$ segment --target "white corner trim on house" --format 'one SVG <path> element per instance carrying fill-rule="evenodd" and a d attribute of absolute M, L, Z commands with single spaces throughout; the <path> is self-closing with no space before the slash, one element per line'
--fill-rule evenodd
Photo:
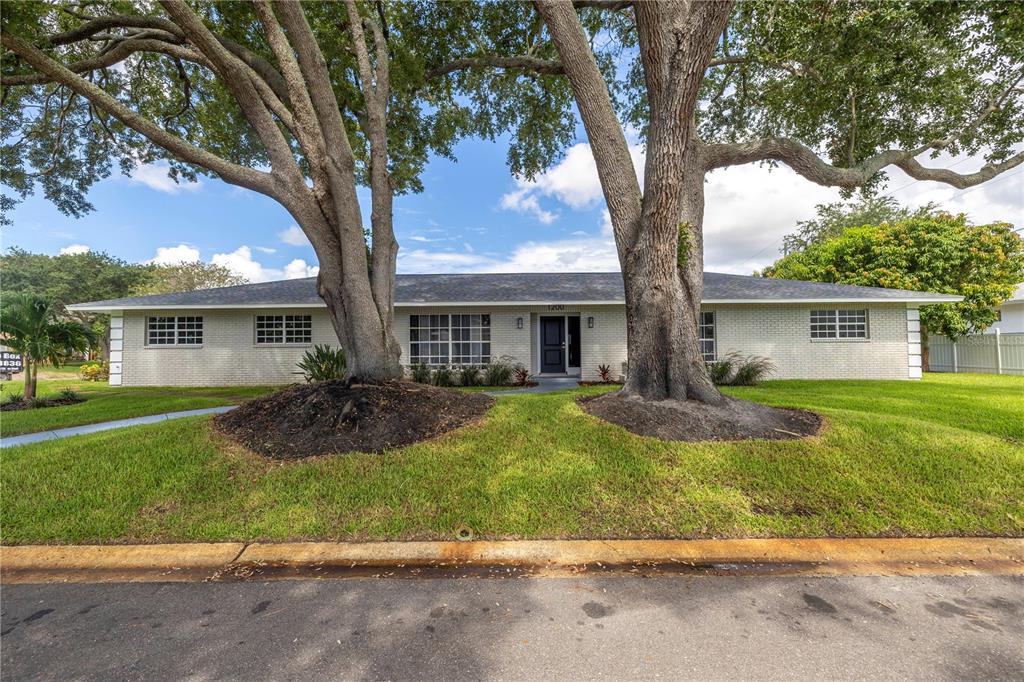
<path fill-rule="evenodd" d="M 906 313 L 907 325 L 908 371 L 908 378 L 913 379 L 921 379 L 923 374 L 922 369 L 922 348 L 920 326 L 920 316 L 918 308 L 908 306 Z"/>
<path fill-rule="evenodd" d="M 112 316 L 110 320 L 110 344 L 109 375 L 108 384 L 114 386 L 122 386 L 123 348 L 124 320 L 123 316 Z"/>

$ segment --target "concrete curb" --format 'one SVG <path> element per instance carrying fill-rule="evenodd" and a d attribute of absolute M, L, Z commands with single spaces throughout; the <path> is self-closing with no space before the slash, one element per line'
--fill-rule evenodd
<path fill-rule="evenodd" d="M 234 543 L 103 546 L 36 546 L 0 547 L 0 578 L 5 583 L 34 582 L 175 581 L 214 579 L 341 577 L 384 575 L 397 577 L 508 574 L 512 566 L 522 575 L 565 575 L 588 571 L 726 574 L 855 575 L 966 575 L 979 574 L 1024 575 L 1024 538 L 903 538 L 899 539 L 747 539 L 725 540 L 622 540 L 333 543 Z"/>
<path fill-rule="evenodd" d="M 8 546 L 0 547 L 0 579 L 3 583 L 36 582 L 84 582 L 171 581 L 203 579 L 237 559 L 245 547 L 245 543 L 195 543 L 144 545 L 120 545 Z"/>

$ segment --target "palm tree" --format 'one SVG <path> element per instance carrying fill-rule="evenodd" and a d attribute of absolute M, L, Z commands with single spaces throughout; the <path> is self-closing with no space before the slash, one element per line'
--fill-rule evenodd
<path fill-rule="evenodd" d="M 5 296 L 0 309 L 0 333 L 4 335 L 3 343 L 24 357 L 24 398 L 30 399 L 36 396 L 37 367 L 40 362 L 47 362 L 59 366 L 77 352 L 82 352 L 88 349 L 93 339 L 93 331 L 82 324 L 61 318 L 62 308 L 54 299 L 28 294 L 11 294 Z"/>

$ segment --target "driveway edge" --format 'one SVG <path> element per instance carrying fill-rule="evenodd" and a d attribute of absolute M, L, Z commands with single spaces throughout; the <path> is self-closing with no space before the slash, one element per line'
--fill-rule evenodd
<path fill-rule="evenodd" d="M 586 571 L 671 573 L 841 575 L 1024 575 L 1024 538 L 1014 538 L 770 539 L 688 540 L 607 540 L 331 543 L 314 542 L 75 546 L 0 546 L 0 579 L 5 583 L 32 582 L 178 581 L 209 579 L 262 579 L 315 577 L 351 577 L 373 575 L 401 577 L 506 574 L 514 568 L 522 575 L 567 575 Z"/>

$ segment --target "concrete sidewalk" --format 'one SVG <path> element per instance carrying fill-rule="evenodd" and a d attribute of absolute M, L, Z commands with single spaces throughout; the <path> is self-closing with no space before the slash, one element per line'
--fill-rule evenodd
<path fill-rule="evenodd" d="M 0 578 L 5 583 L 179 581 L 218 579 L 387 576 L 392 577 L 446 577 L 503 575 L 573 575 L 586 571 L 635 574 L 824 575 L 1024 575 L 1024 538 L 962 538 L 842 539 L 813 539 L 657 540 L 617 540 L 319 543 L 242 543 L 63 546 L 0 546 Z"/>
<path fill-rule="evenodd" d="M 538 394 L 554 392 L 578 388 L 580 378 L 576 376 L 569 377 L 532 377 L 537 384 L 536 386 L 513 389 L 506 389 L 484 392 L 488 395 L 496 397 L 521 394 Z"/>
<path fill-rule="evenodd" d="M 150 424 L 187 417 L 223 413 L 231 410 L 238 406 L 224 406 L 218 407 L 189 410 L 97 423 L 8 437 L 0 438 L 0 448 L 11 447 L 99 432 L 133 426 Z"/>

